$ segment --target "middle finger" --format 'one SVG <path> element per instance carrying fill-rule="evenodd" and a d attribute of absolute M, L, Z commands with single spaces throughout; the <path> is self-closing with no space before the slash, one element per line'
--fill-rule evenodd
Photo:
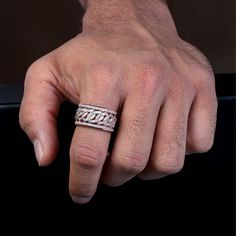
<path fill-rule="evenodd" d="M 116 137 L 111 156 L 107 161 L 103 175 L 103 182 L 112 186 L 117 186 L 124 183 L 141 172 L 146 167 L 151 150 L 154 133 L 158 114 L 161 104 L 161 94 L 156 91 L 153 95 L 149 93 L 142 96 L 142 91 L 136 91 L 127 96 L 123 106 L 123 110 L 119 122 L 119 128 Z"/>

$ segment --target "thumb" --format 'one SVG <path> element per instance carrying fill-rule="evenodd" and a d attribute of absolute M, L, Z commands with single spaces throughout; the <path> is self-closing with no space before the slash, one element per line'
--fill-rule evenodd
<path fill-rule="evenodd" d="M 53 74 L 46 63 L 36 62 L 29 69 L 26 75 L 25 83 L 24 94 L 20 110 L 19 118 L 21 127 L 26 133 L 34 145 L 35 153 L 38 162 L 40 166 L 45 166 L 49 164 L 54 160 L 57 153 L 59 144 L 58 140 L 57 131 L 57 125 L 56 118 L 59 111 L 60 105 L 62 101 L 62 95 L 57 89 L 55 85 L 54 81 L 57 81 Z"/>

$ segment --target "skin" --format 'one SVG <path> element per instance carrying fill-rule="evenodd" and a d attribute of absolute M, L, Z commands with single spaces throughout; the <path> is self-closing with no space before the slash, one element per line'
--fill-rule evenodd
<path fill-rule="evenodd" d="M 72 199 L 77 203 L 87 203 L 95 194 L 99 181 L 111 186 L 121 185 L 136 176 L 146 180 L 155 179 L 179 172 L 183 167 L 186 154 L 206 152 L 210 149 L 213 143 L 216 122 L 217 104 L 214 81 L 214 75 L 206 57 L 194 47 L 180 38 L 177 32 L 166 2 L 162 0 L 91 0 L 81 2 L 86 10 L 83 20 L 83 29 L 82 33 L 52 52 L 33 63 L 26 74 L 24 95 L 20 111 L 20 125 L 34 144 L 36 157 L 40 166 L 47 166 L 55 159 L 58 149 L 58 142 L 56 118 L 62 102 L 66 100 L 76 104 L 82 103 L 102 106 L 118 112 L 119 116 L 111 154 L 107 157 L 108 146 L 111 138 L 111 133 L 92 128 L 76 126 L 70 147 L 70 173 L 69 188 Z"/>

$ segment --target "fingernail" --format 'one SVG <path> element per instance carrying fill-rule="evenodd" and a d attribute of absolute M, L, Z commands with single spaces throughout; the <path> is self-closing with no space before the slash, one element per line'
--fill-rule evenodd
<path fill-rule="evenodd" d="M 33 142 L 35 153 L 36 158 L 39 165 L 40 167 L 41 165 L 41 164 L 43 156 L 43 151 L 41 143 L 39 140 L 36 140 Z"/>

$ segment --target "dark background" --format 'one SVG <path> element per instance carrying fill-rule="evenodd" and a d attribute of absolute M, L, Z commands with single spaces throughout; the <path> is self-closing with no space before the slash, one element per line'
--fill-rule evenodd
<path fill-rule="evenodd" d="M 184 169 L 179 173 L 157 181 L 142 181 L 136 178 L 121 187 L 111 188 L 100 184 L 97 193 L 89 204 L 82 206 L 74 204 L 70 199 L 68 191 L 69 158 L 68 158 L 70 139 L 74 128 L 73 121 L 75 106 L 68 104 L 63 104 L 58 120 L 61 145 L 57 160 L 51 166 L 44 168 L 39 168 L 34 157 L 33 147 L 27 137 L 21 130 L 18 123 L 18 114 L 22 90 L 22 83 L 28 66 L 39 57 L 59 46 L 80 32 L 83 10 L 76 0 L 60 0 L 10 1 L 2 0 L 0 10 L 0 146 L 0 231 L 6 229 L 7 235 L 14 231 L 34 235 L 39 232 L 55 234 L 65 229 L 65 235 L 70 235 L 71 230 L 75 230 L 78 235 L 90 234 L 95 229 L 94 234 L 105 233 L 113 234 L 140 233 L 147 235 L 235 235 L 235 54 L 234 0 L 221 1 L 211 0 L 190 1 L 186 0 L 178 1 L 173 0 L 171 8 L 181 36 L 201 49 L 211 61 L 216 75 L 216 84 L 219 101 L 218 121 L 214 146 L 207 154 L 194 155 L 187 157 Z"/>
<path fill-rule="evenodd" d="M 74 129 L 73 118 L 76 107 L 69 104 L 63 104 L 58 120 L 61 145 L 57 160 L 47 168 L 39 168 L 34 155 L 33 146 L 20 128 L 18 122 L 19 105 L 0 105 L 0 133 L 1 139 L 0 146 L 1 150 L 0 157 L 1 162 L 0 167 L 0 229 L 7 228 L 7 232 L 28 232 L 33 235 L 38 231 L 45 233 L 49 228 L 55 234 L 65 229 L 69 236 L 71 230 L 83 235 L 90 233 L 94 230 L 98 234 L 108 233 L 112 235 L 116 233 L 122 234 L 129 232 L 133 235 L 145 230 L 144 235 L 219 235 L 235 236 L 235 101 L 235 97 L 219 97 L 219 104 L 218 119 L 214 146 L 209 153 L 187 156 L 184 168 L 180 173 L 155 181 L 142 181 L 136 178 L 120 187 L 111 188 L 100 184 L 97 193 L 88 205 L 77 205 L 72 202 L 68 193 L 69 159 L 68 155 L 71 137 Z M 231 81 L 229 75 L 219 78 Z"/>
<path fill-rule="evenodd" d="M 52 50 L 59 46 L 76 35 L 81 29 L 81 18 L 83 14 L 83 10 L 77 0 L 26 0 L 16 1 L 1 0 L 0 15 L 0 82 L 7 82 L 23 80 L 27 69 L 32 62 Z M 235 73 L 235 0 L 229 0 L 225 1 L 217 0 L 200 0 L 196 1 L 182 0 L 169 0 L 172 10 L 174 19 L 181 37 L 198 47 L 208 58 L 213 66 L 215 73 Z"/>

